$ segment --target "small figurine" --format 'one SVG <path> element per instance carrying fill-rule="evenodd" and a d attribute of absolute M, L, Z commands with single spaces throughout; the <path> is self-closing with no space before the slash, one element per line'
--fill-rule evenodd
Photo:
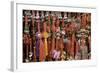
<path fill-rule="evenodd" d="M 84 35 L 82 35 L 81 40 L 80 48 L 81 56 L 82 56 L 81 59 L 88 59 L 88 49 L 86 43 L 86 41 Z"/>
<path fill-rule="evenodd" d="M 44 20 L 43 25 L 43 33 L 42 34 L 44 38 L 44 45 L 45 53 L 45 57 L 49 56 L 48 55 L 48 48 L 47 41 L 48 35 L 47 28 L 47 24 Z"/>
<path fill-rule="evenodd" d="M 59 42 L 61 34 L 60 35 L 60 31 L 59 22 L 60 24 L 59 19 L 57 19 L 56 24 L 56 40 L 55 38 L 56 42 L 55 48 L 57 49 L 61 47 L 59 47 L 60 42 Z"/>
<path fill-rule="evenodd" d="M 25 62 L 29 62 L 29 47 L 30 49 L 29 45 L 30 47 L 29 42 L 29 27 L 28 20 L 28 16 L 27 15 L 23 16 L 25 17 L 25 23 L 24 30 L 25 36 L 24 37 L 24 41 L 25 45 L 24 43 L 26 51 L 25 54 L 26 54 L 25 58 Z"/>
<path fill-rule="evenodd" d="M 51 45 L 51 34 L 50 25 L 48 24 L 47 28 L 48 36 L 47 40 L 48 48 L 48 59 L 51 60 L 51 56 L 50 52 L 52 48 Z"/>
<path fill-rule="evenodd" d="M 40 30 L 40 22 L 37 22 L 37 27 L 38 31 L 36 33 L 36 58 L 38 62 L 39 60 L 39 52 L 40 40 L 40 35 L 41 37 Z"/>

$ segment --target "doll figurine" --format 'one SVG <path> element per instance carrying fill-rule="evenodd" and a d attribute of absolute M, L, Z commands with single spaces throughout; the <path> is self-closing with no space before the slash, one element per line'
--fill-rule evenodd
<path fill-rule="evenodd" d="M 55 44 L 56 46 L 55 40 L 56 36 L 55 32 L 56 33 L 55 21 L 55 17 L 51 18 L 53 19 L 52 22 L 53 22 L 51 28 L 52 33 L 50 34 L 52 34 L 51 39 L 51 51 L 50 51 L 52 59 L 53 61 L 53 57 L 52 53 L 54 49 L 55 51 Z"/>
<path fill-rule="evenodd" d="M 84 59 L 88 59 L 88 49 L 86 43 L 85 37 L 82 35 L 81 40 L 80 48 L 81 56 L 82 61 Z"/>
<path fill-rule="evenodd" d="M 56 24 L 56 46 L 55 44 L 57 50 L 59 47 L 59 42 L 61 34 L 60 35 L 60 31 L 59 22 L 60 24 L 59 19 L 57 19 Z"/>
<path fill-rule="evenodd" d="M 25 56 L 26 54 L 25 58 L 25 62 L 29 62 L 29 26 L 28 21 L 28 17 L 29 16 L 25 15 L 25 24 L 24 28 L 25 38 L 24 36 L 25 46 L 26 51 Z"/>
<path fill-rule="evenodd" d="M 45 22 L 43 22 L 43 31 L 44 43 L 45 55 L 46 58 L 48 55 L 48 49 L 47 40 L 48 36 L 47 27 L 47 23 Z"/>
<path fill-rule="evenodd" d="M 36 58 L 38 62 L 39 60 L 39 52 L 40 40 L 40 35 L 41 37 L 40 30 L 40 22 L 38 20 L 37 25 L 38 32 L 37 30 L 36 34 L 36 50 L 35 54 L 36 52 Z"/>
<path fill-rule="evenodd" d="M 51 47 L 51 34 L 50 25 L 48 24 L 47 28 L 48 36 L 47 40 L 48 48 L 48 59 L 51 60 L 51 57 L 50 52 L 52 48 Z"/>

